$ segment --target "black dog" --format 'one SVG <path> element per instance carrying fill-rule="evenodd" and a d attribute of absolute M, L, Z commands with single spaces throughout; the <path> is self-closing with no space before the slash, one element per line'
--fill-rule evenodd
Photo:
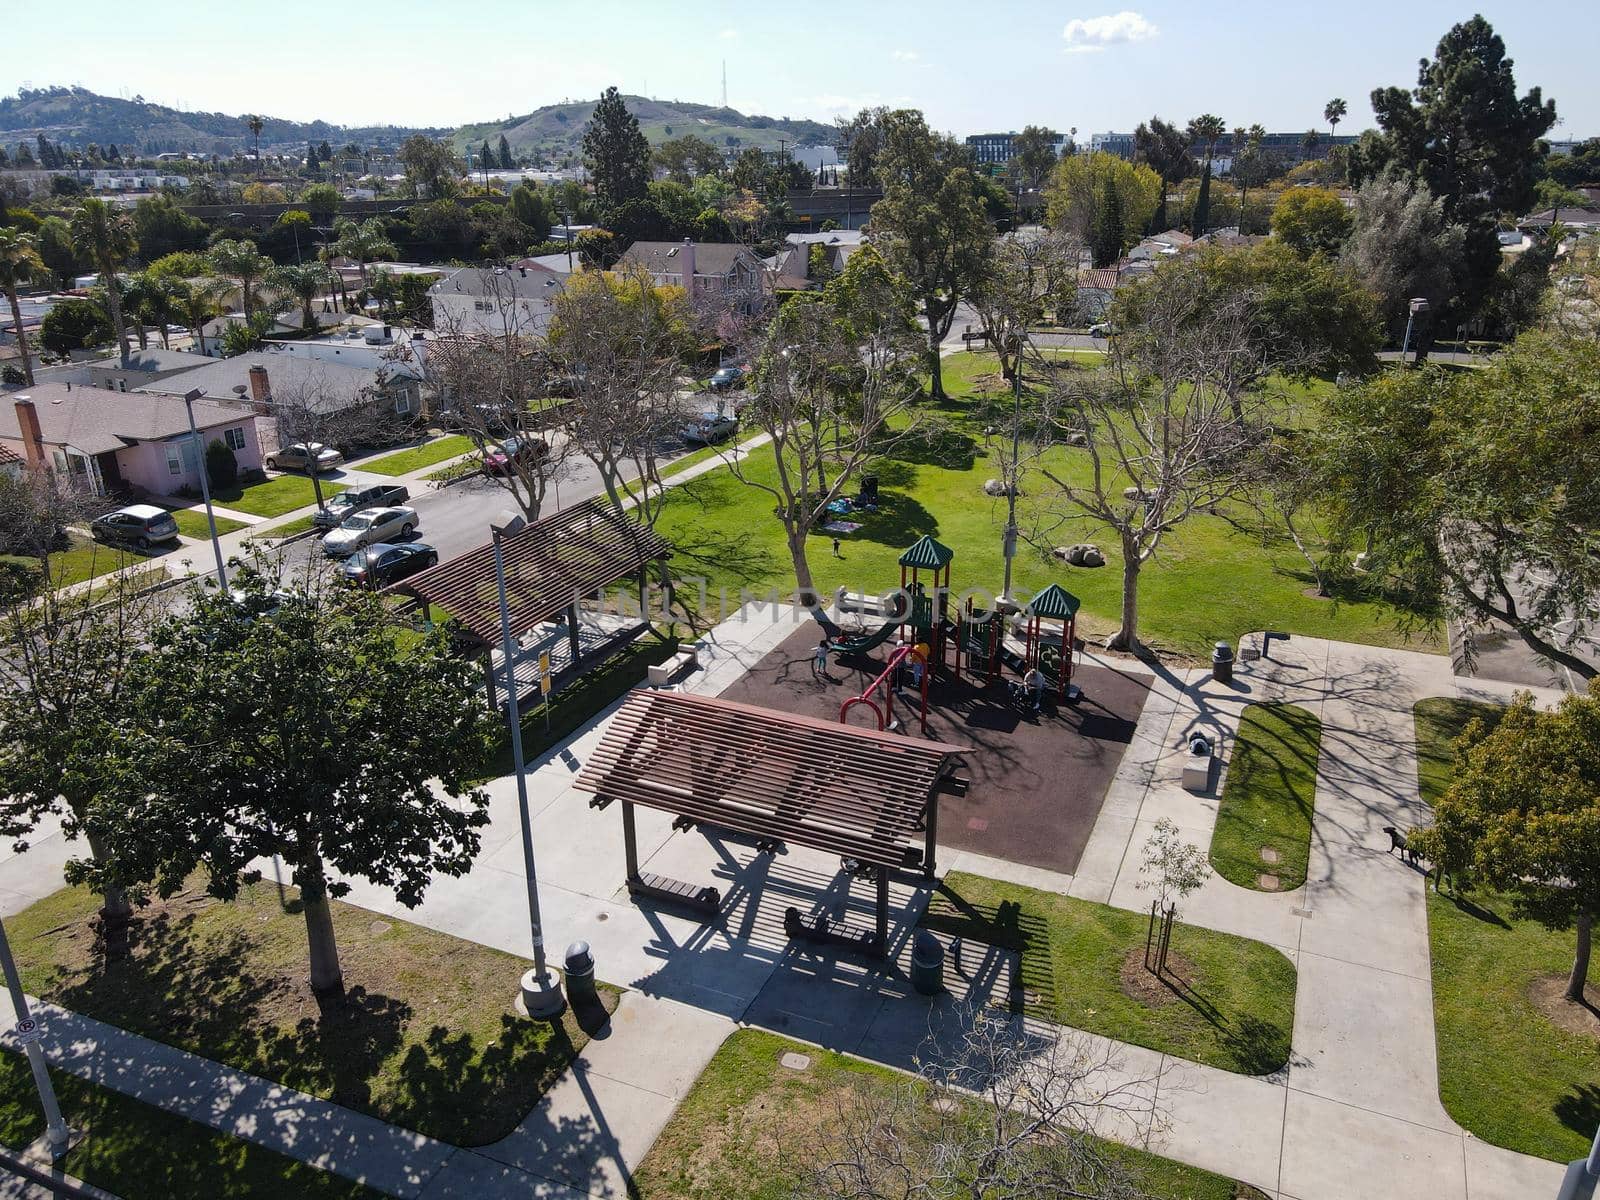
<path fill-rule="evenodd" d="M 1391 842 L 1389 852 L 1399 851 L 1403 860 L 1414 864 L 1418 862 L 1416 852 L 1410 848 L 1406 837 L 1394 826 L 1386 826 L 1381 830 L 1388 834 Z"/>

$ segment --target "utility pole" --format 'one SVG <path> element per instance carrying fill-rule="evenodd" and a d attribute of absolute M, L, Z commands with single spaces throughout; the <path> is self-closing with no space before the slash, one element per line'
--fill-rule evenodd
<path fill-rule="evenodd" d="M 70 1148 L 71 1133 L 61 1113 L 40 1042 L 41 1031 L 37 1021 L 31 1014 L 3 926 L 0 921 L 0 964 L 17 1018 L 15 1029 L 18 1040 L 23 1041 L 47 1122 L 46 1135 L 53 1156 L 59 1158 Z"/>
<path fill-rule="evenodd" d="M 1019 334 L 1013 338 L 1013 419 L 1011 464 L 1005 480 L 1008 506 L 1008 518 L 1003 537 L 1004 571 L 1002 594 L 997 601 L 997 607 L 1003 612 L 1015 611 L 1019 608 L 1012 596 L 1013 565 L 1018 535 L 1016 508 L 1020 454 L 1020 414 L 1022 383 L 1022 361 L 1023 337 Z"/>

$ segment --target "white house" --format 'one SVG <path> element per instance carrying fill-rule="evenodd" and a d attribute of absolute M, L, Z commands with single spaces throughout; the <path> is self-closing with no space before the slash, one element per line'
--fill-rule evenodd
<path fill-rule="evenodd" d="M 505 268 L 461 268 L 442 279 L 429 289 L 436 329 L 443 333 L 485 336 L 544 336 L 550 324 L 556 299 L 565 283 L 564 274 L 532 263 Z"/>

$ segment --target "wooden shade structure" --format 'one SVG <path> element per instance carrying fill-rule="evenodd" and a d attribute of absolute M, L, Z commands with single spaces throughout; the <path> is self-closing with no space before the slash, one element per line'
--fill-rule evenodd
<path fill-rule="evenodd" d="M 576 779 L 576 788 L 593 794 L 592 806 L 621 802 L 629 888 L 633 894 L 685 902 L 703 910 L 715 910 L 717 893 L 638 872 L 633 806 L 641 805 L 674 814 L 683 826 L 699 824 L 752 836 L 764 850 L 790 842 L 842 857 L 857 873 L 875 873 L 879 892 L 875 951 L 887 946 L 887 870 L 914 867 L 933 878 L 939 790 L 960 785 L 948 777 L 964 747 L 831 723 L 806 716 L 686 693 L 640 690 L 629 695 Z"/>

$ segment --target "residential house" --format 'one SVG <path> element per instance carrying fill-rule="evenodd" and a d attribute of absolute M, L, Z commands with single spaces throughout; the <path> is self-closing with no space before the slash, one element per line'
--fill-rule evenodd
<path fill-rule="evenodd" d="M 207 364 L 210 360 L 204 355 L 189 352 L 151 347 L 143 350 L 132 349 L 126 368 L 121 364 L 120 356 L 115 355 L 85 364 L 88 385 L 120 392 L 132 391 L 183 371 Z"/>
<path fill-rule="evenodd" d="M 15 479 L 20 479 L 26 466 L 26 459 L 3 443 L 0 443 L 0 477 Z"/>
<path fill-rule="evenodd" d="M 1161 233 L 1145 237 L 1129 251 L 1127 257 L 1133 261 L 1147 261 L 1173 257 L 1183 252 L 1194 244 L 1194 238 L 1180 230 L 1171 229 Z"/>
<path fill-rule="evenodd" d="M 434 329 L 454 335 L 505 337 L 543 337 L 549 328 L 556 298 L 565 284 L 565 273 L 526 260 L 510 268 L 462 268 L 451 273 L 428 289 L 433 308 Z"/>
<path fill-rule="evenodd" d="M 770 275 L 762 260 L 746 247 L 735 243 L 697 243 L 685 238 L 682 242 L 636 242 L 617 260 L 617 269 L 639 268 L 649 273 L 657 285 L 683 287 L 691 302 L 702 301 L 753 313 L 759 308 L 770 290 Z"/>
<path fill-rule="evenodd" d="M 134 494 L 171 495 L 186 487 L 198 488 L 204 457 L 191 435 L 185 403 L 179 397 L 135 392 L 121 394 L 103 388 L 48 384 L 8 395 L 0 404 L 0 446 L 40 469 L 47 469 L 76 489 L 95 495 Z M 199 399 L 192 407 L 201 446 L 219 440 L 233 450 L 240 471 L 259 470 L 262 460 L 254 413 L 248 408 Z"/>
<path fill-rule="evenodd" d="M 1110 306 L 1116 290 L 1122 278 L 1122 272 L 1115 267 L 1086 270 L 1080 273 L 1077 286 L 1076 301 L 1079 318 L 1087 322 L 1094 322 L 1103 319 Z"/>
<path fill-rule="evenodd" d="M 201 327 L 198 348 L 200 353 L 211 358 L 223 357 L 224 352 L 224 338 L 227 327 L 244 323 L 243 312 L 231 311 L 212 319 Z M 367 324 L 379 323 L 368 317 L 331 311 L 324 312 L 313 307 L 313 319 L 319 329 L 324 331 L 347 327 L 361 327 Z M 298 334 L 303 330 L 301 309 L 297 305 L 276 316 L 266 335 L 270 337 L 284 337 Z M 233 302 L 237 303 L 237 288 L 233 294 Z"/>
<path fill-rule="evenodd" d="M 790 233 L 786 238 L 786 245 L 767 264 L 775 278 L 775 286 L 780 289 L 809 289 L 819 287 L 829 278 L 841 272 L 851 256 L 867 241 L 861 230 L 835 230 L 826 232 Z M 813 268 L 819 265 L 823 268 L 821 279 Z"/>

